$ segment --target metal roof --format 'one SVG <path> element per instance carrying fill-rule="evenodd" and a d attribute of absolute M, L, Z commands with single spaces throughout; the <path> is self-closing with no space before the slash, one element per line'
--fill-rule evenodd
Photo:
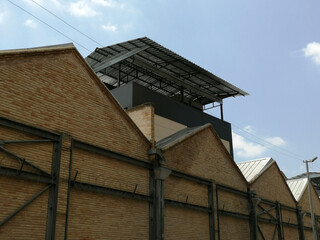
<path fill-rule="evenodd" d="M 275 162 L 272 158 L 268 157 L 270 158 L 265 158 L 254 160 L 243 162 L 237 163 L 237 165 L 242 173 L 248 182 L 251 183 L 261 175 L 271 164 Z"/>
<path fill-rule="evenodd" d="M 299 202 L 307 186 L 307 182 L 308 182 L 307 178 L 302 178 L 298 179 L 295 179 L 287 180 L 287 183 L 296 201 Z"/>
<path fill-rule="evenodd" d="M 178 98 L 191 105 L 202 105 L 215 102 L 220 102 L 225 98 L 233 96 L 244 96 L 249 94 L 195 64 L 146 37 L 144 37 L 97 49 L 85 58 L 87 62 L 100 78 L 110 89 L 121 86 L 131 81 L 134 81 L 140 84 L 169 97 Z"/>
<path fill-rule="evenodd" d="M 208 126 L 208 124 L 204 124 L 206 125 L 195 127 L 187 127 L 161 140 L 156 143 L 156 147 L 161 148 L 159 149 L 164 149 L 178 142 L 179 142 L 193 134 Z"/>

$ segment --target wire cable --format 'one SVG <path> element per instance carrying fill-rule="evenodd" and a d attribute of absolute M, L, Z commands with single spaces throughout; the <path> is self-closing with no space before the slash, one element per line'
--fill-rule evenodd
<path fill-rule="evenodd" d="M 30 15 L 36 19 L 49 27 L 60 34 L 73 42 L 84 49 L 90 53 L 93 52 L 81 44 L 74 40 L 57 29 L 53 27 L 44 21 L 34 15 L 28 11 L 18 5 L 10 0 L 6 0 L 9 2 L 13 5 Z"/>
<path fill-rule="evenodd" d="M 93 42 L 97 44 L 102 47 L 103 47 L 103 45 L 92 38 L 86 34 L 82 32 L 67 22 L 63 19 L 58 16 L 43 6 L 34 0 L 30 0 L 34 3 L 46 11 L 50 14 L 57 18 L 65 24 L 73 29 L 87 38 Z"/>
<path fill-rule="evenodd" d="M 243 132 L 252 136 L 258 139 L 264 143 L 264 144 L 261 144 L 262 143 L 258 143 L 262 145 L 266 144 L 270 146 L 274 147 L 284 152 L 285 152 L 286 155 L 291 155 L 296 158 L 302 160 L 306 159 L 305 157 L 301 156 L 298 154 L 292 152 L 284 148 L 278 146 L 269 142 L 268 142 L 264 139 L 255 135 L 250 132 L 243 129 L 242 129 L 234 124 L 231 124 L 232 126 L 236 128 L 242 132 Z M 241 135 L 242 136 L 244 137 L 245 136 Z"/>

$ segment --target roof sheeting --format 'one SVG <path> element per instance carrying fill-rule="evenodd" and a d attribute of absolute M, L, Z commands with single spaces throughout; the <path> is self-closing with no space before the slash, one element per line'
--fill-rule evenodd
<path fill-rule="evenodd" d="M 195 102 L 198 104 L 203 105 L 221 100 L 228 97 L 235 96 L 244 96 L 249 94 L 195 64 L 146 37 L 136 39 L 97 49 L 86 57 L 86 61 L 98 75 L 102 81 L 111 87 L 121 86 L 131 81 L 135 81 L 141 85 L 151 88 L 161 94 L 171 97 L 183 95 L 189 102 Z"/>
<path fill-rule="evenodd" d="M 287 180 L 287 183 L 293 195 L 297 202 L 299 202 L 303 194 L 304 193 L 307 186 L 307 182 L 308 182 L 307 178 L 301 178 L 299 179 L 295 179 Z"/>
<path fill-rule="evenodd" d="M 177 143 L 182 141 L 190 136 L 203 129 L 207 127 L 211 124 L 206 124 L 206 125 L 195 127 L 188 127 L 181 130 L 161 140 L 156 143 L 156 147 L 160 148 L 161 149 L 165 149 Z"/>
<path fill-rule="evenodd" d="M 254 160 L 243 162 L 237 163 L 237 165 L 244 176 L 249 183 L 251 183 L 256 179 L 267 169 L 271 166 L 271 164 L 275 162 L 273 159 L 269 157 L 270 158 L 265 158 Z"/>

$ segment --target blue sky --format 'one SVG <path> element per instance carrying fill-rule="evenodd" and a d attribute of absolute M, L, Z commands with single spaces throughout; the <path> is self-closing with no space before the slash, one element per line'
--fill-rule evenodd
<path fill-rule="evenodd" d="M 2 0 L 0 4 L 0 49 L 16 49 L 59 44 L 74 41 L 75 45 L 84 57 L 100 45 L 104 46 L 144 36 L 148 37 L 244 90 L 251 96 L 226 99 L 224 103 L 224 119 L 233 124 L 235 160 L 242 161 L 265 157 L 273 157 L 288 177 L 301 173 L 305 170 L 302 160 L 320 156 L 319 136 L 320 132 L 319 116 L 320 60 L 320 2 L 315 0 L 259 0 L 201 0 L 197 1 L 181 0 L 130 0 L 125 1 L 107 0 L 75 0 L 71 1 L 51 0 L 37 0 L 36 2 L 61 18 L 94 40 L 90 40 L 49 13 L 31 0 Z M 311 171 L 320 171 L 320 159 L 310 166 Z M 31 13 L 34 17 L 12 4 L 13 3 Z M 218 114 L 211 109 L 210 113 Z M 63 33 L 57 33 L 53 28 Z"/>

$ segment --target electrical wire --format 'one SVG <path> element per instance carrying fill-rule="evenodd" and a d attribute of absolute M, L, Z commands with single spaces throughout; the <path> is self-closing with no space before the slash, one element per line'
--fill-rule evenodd
<path fill-rule="evenodd" d="M 102 47 L 103 47 L 103 45 L 92 38 L 86 34 L 76 28 L 67 22 L 63 19 L 58 16 L 43 6 L 34 0 L 30 0 L 34 3 L 46 11 L 50 14 L 52 15 L 61 21 L 65 24 L 73 29 L 87 38 L 93 42 L 97 44 Z"/>
<path fill-rule="evenodd" d="M 237 133 L 235 133 L 247 139 L 264 147 L 275 152 L 279 153 L 288 157 L 294 158 L 298 160 L 302 160 L 306 159 L 284 148 L 282 148 L 278 146 L 268 142 L 265 140 L 249 132 L 238 127 L 233 124 L 230 124 L 235 127 L 242 132 L 246 133 L 258 139 L 263 142 L 258 142 L 258 141 L 251 139 L 253 138 L 248 138 L 247 136 Z M 278 149 L 273 149 L 276 148 Z"/>
<path fill-rule="evenodd" d="M 15 3 L 10 0 L 6 0 L 9 2 L 13 5 L 30 15 L 36 19 L 49 27 L 60 34 L 73 42 L 84 49 L 90 53 L 93 52 L 81 44 L 74 40 L 57 29 L 53 27 L 49 24 L 37 17 L 25 9 Z"/>

